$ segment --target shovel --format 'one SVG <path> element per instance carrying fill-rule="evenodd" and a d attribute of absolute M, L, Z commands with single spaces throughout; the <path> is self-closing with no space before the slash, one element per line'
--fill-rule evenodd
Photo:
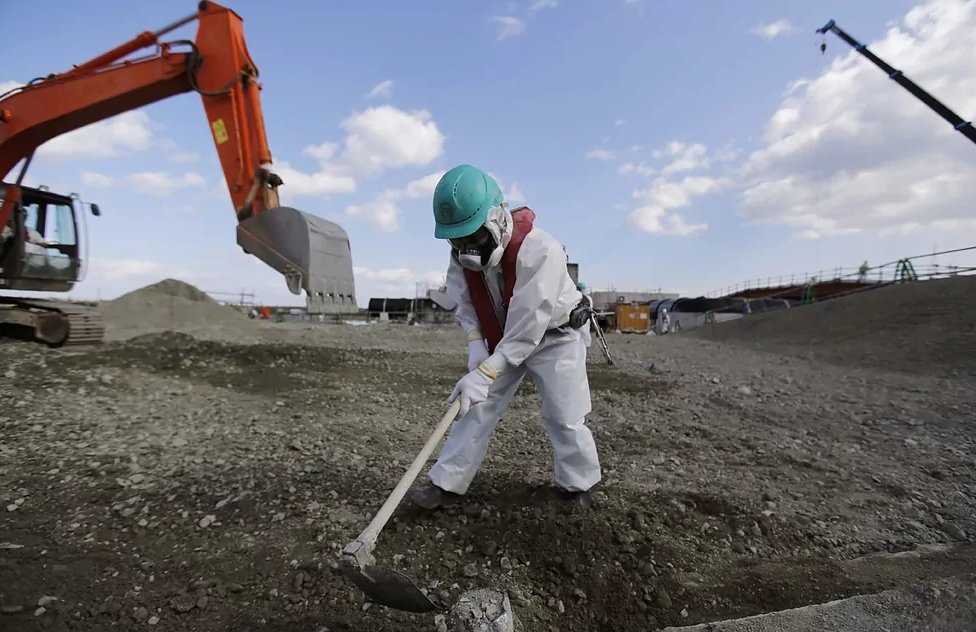
<path fill-rule="evenodd" d="M 393 491 L 373 519 L 357 538 L 346 545 L 342 553 L 339 563 L 344 575 L 365 593 L 370 601 L 401 610 L 413 612 L 429 612 L 439 607 L 407 577 L 397 571 L 376 565 L 372 552 L 379 534 L 423 467 L 426 461 L 459 412 L 461 398 L 456 398 Z"/>

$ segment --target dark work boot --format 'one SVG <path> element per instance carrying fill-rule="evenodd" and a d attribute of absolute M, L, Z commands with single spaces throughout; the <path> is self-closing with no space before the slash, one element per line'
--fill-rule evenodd
<path fill-rule="evenodd" d="M 428 483 L 427 485 L 411 489 L 408 495 L 409 500 L 414 504 L 425 509 L 430 510 L 459 502 L 462 497 L 462 495 L 446 491 L 432 483 Z"/>
<path fill-rule="evenodd" d="M 559 490 L 559 494 L 562 499 L 574 509 L 589 510 L 593 504 L 593 498 L 594 488 L 583 491 L 572 491 L 564 489 Z"/>

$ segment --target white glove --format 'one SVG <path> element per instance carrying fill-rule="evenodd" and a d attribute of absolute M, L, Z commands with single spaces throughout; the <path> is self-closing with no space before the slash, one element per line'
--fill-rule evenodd
<path fill-rule="evenodd" d="M 486 401 L 490 387 L 495 378 L 490 377 L 478 367 L 468 373 L 458 381 L 448 400 L 448 404 L 454 402 L 456 398 L 460 397 L 460 409 L 459 414 L 462 416 L 468 412 L 470 406 Z"/>
<path fill-rule="evenodd" d="M 483 339 L 469 341 L 468 346 L 468 361 L 467 368 L 469 372 L 475 369 L 475 368 L 489 357 L 487 345 Z"/>

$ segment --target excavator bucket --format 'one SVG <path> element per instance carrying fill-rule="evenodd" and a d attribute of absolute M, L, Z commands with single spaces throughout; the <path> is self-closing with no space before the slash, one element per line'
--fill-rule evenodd
<path fill-rule="evenodd" d="M 284 275 L 289 289 L 293 294 L 301 294 L 301 289 L 306 292 L 307 311 L 311 314 L 327 314 L 357 312 L 351 252 L 347 233 L 337 224 L 290 207 L 274 207 L 239 222 L 237 229 L 237 242 L 246 253 L 253 255 Z"/>

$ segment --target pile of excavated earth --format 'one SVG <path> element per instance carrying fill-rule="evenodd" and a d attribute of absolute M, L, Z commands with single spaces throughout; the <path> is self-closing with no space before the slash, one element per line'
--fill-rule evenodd
<path fill-rule="evenodd" d="M 123 340 L 146 334 L 169 332 L 176 332 L 216 339 L 232 341 L 243 337 L 250 340 L 258 340 L 259 330 L 253 321 L 243 313 L 231 307 L 220 304 L 204 292 L 187 283 L 172 279 L 168 279 L 133 291 L 100 305 L 106 328 L 106 340 Z"/>
<path fill-rule="evenodd" d="M 590 510 L 569 507 L 551 486 L 551 452 L 540 420 L 538 393 L 527 380 L 497 430 L 484 464 L 463 504 L 431 513 L 403 504 L 379 537 L 375 557 L 463 613 L 471 630 L 486 611 L 468 590 L 506 592 L 520 631 L 781 630 L 969 630 L 976 619 L 976 333 L 973 326 L 974 277 L 900 285 L 668 336 L 608 335 L 617 364 L 607 368 L 595 346 L 588 361 L 594 408 L 587 421 L 598 442 L 604 475 Z M 0 391 L 0 630 L 355 631 L 454 630 L 450 611 L 414 614 L 370 603 L 338 570 L 337 555 L 370 521 L 446 409 L 446 396 L 466 368 L 465 339 L 457 328 L 384 324 L 361 326 L 253 321 L 171 281 L 101 305 L 114 335 L 101 347 L 60 349 L 13 341 L 0 344 L 5 376 Z"/>

